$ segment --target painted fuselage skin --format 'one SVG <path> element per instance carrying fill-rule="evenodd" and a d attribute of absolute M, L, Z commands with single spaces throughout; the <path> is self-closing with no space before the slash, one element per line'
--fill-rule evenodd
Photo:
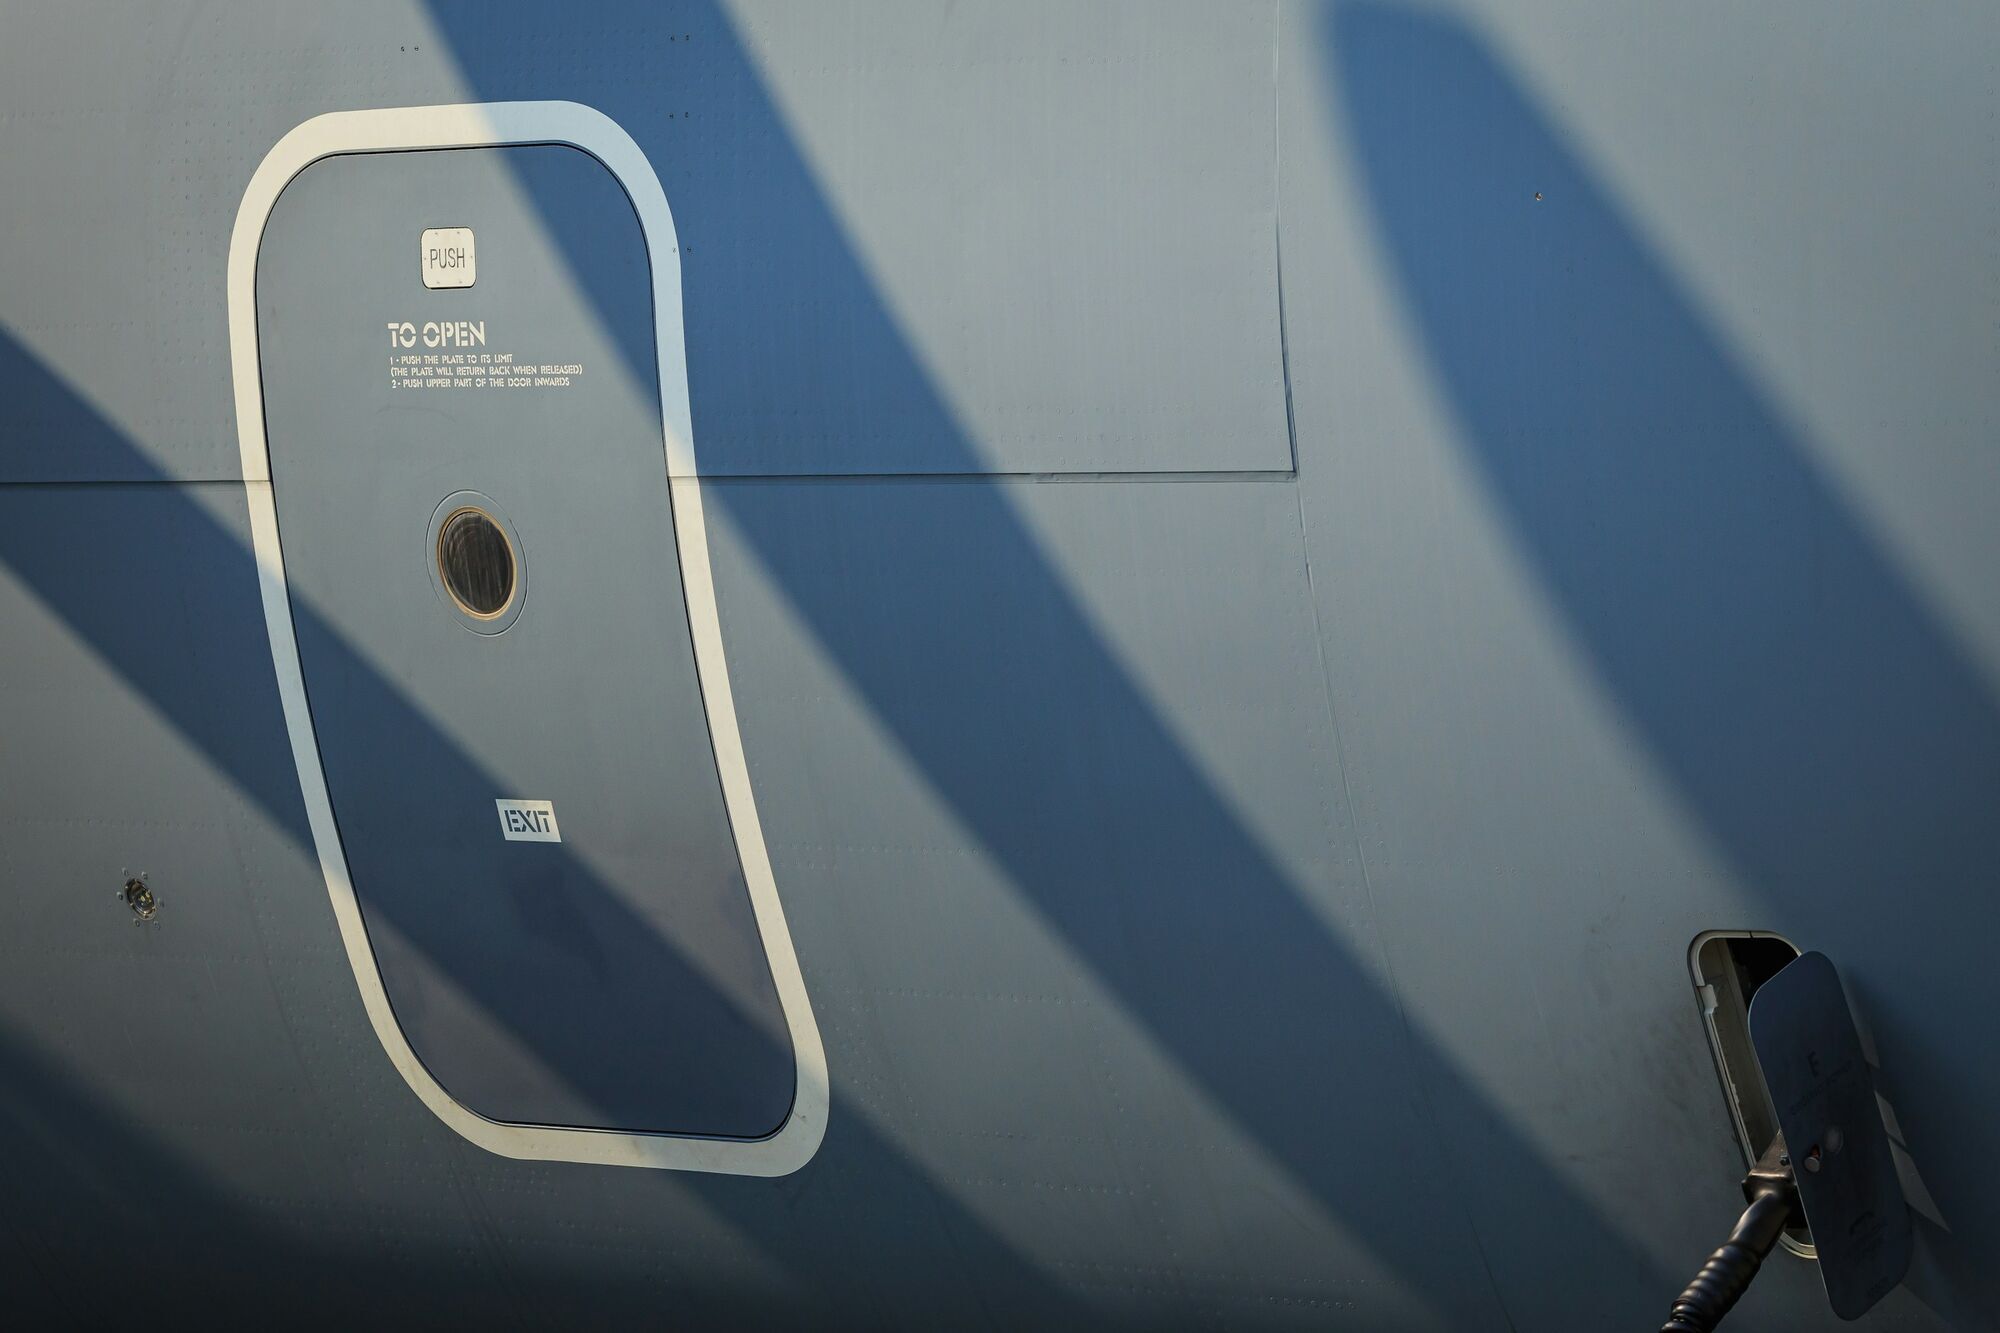
<path fill-rule="evenodd" d="M 780 1326 L 1485 1329 L 1649 1327 L 1736 1214 L 1742 1162 L 1690 987 L 1688 942 L 1707 929 L 1771 930 L 1836 961 L 1872 1043 L 1919 1235 L 1912 1273 L 1861 1328 L 1987 1328 L 2000 1321 L 2000 1171 L 1984 1144 L 2000 1103 L 1993 883 L 2000 877 L 2000 454 L 1992 6 L 1256 3 L 473 5 L 0 5 L 0 1287 L 18 1326 L 207 1323 Z M 232 224 L 259 163 L 297 125 L 329 111 L 525 101 L 595 107 L 641 150 L 673 211 L 704 544 L 749 784 L 824 1056 L 831 1105 L 811 1159 L 778 1178 L 501 1157 L 439 1119 L 383 1047 L 337 920 L 274 660 L 239 428 L 227 294 Z M 347 679 L 405 707 L 413 753 L 491 759 L 478 719 L 437 717 L 395 692 L 401 664 L 331 613 L 310 631 L 351 647 Z M 471 1006 L 494 1045 L 561 1074 L 604 1033 L 561 1034 L 532 989 L 489 976 Z M 504 917 L 575 943 L 517 897 L 441 881 L 411 966 Z M 1778 1256 L 1736 1316 L 1747 1329 L 1814 1329 L 1829 1319 L 1812 1263 Z M 551 221 L 584 317 L 615 326 L 618 305 Z M 523 171 L 523 217 L 560 216 Z"/>

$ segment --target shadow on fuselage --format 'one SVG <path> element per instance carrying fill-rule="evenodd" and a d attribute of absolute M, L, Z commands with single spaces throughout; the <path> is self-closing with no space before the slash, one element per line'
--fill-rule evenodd
<path fill-rule="evenodd" d="M 1744 367 L 1567 142 L 1474 33 L 1452 17 L 1360 1 L 1331 8 L 1321 34 L 1340 97 L 1336 127 L 1355 147 L 1378 240 L 1457 424 L 1457 438 L 1588 661 L 1701 825 L 1788 931 L 1833 955 L 1865 1003 L 1884 1059 L 1883 1084 L 1918 1155 L 1956 1163 L 1929 1180 L 1946 1218 L 1977 1218 L 1982 1174 L 1957 1169 L 2000 1101 L 2000 1070 L 1940 1044 L 1938 1024 L 1963 1007 L 1971 980 L 1988 975 L 1995 911 L 1984 889 L 2000 865 L 2000 710 L 1979 670 L 1815 461 L 1811 445 Z M 1991 1313 L 2000 1303 L 1991 1267 L 1965 1261 L 1964 1242 L 1931 1225 L 1929 1250 Z M 1919 1275 L 1912 1281 L 1946 1309 L 1952 1299 Z"/>

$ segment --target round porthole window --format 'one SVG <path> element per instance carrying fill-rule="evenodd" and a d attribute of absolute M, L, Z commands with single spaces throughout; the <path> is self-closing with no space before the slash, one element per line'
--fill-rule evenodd
<path fill-rule="evenodd" d="M 464 507 L 447 516 L 438 533 L 436 559 L 447 593 L 463 613 L 487 621 L 501 616 L 514 598 L 516 563 L 510 540 L 491 515 L 475 507 Z"/>
<path fill-rule="evenodd" d="M 511 521 L 490 498 L 477 492 L 463 491 L 447 497 L 433 512 L 427 539 L 431 581 L 436 592 L 465 627 L 481 634 L 496 634 L 508 627 L 519 614 L 527 590 L 524 554 Z"/>

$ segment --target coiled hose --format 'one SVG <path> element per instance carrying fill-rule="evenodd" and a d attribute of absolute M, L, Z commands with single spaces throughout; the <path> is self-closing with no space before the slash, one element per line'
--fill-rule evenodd
<path fill-rule="evenodd" d="M 1757 1194 L 1738 1220 L 1727 1242 L 1714 1252 L 1673 1305 L 1672 1312 L 1660 1333 L 1711 1333 L 1747 1289 L 1780 1236 L 1791 1213 L 1791 1203 L 1784 1189 L 1773 1187 Z"/>

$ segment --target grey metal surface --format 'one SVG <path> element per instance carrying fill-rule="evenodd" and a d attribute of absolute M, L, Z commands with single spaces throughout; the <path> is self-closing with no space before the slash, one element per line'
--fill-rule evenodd
<path fill-rule="evenodd" d="M 1103 426 L 1140 385 L 1174 408 L 1228 404 L 1207 459 L 1262 470 L 1286 387 L 1204 338 L 1259 305 L 1251 234 L 1203 210 L 1257 205 L 1250 175 L 1219 169 L 1169 88 L 1109 58 L 1082 80 L 1064 63 L 1133 12 L 1075 5 L 1007 32 L 985 11 L 666 6 L 563 15 L 538 8 L 167 10 L 86 31 L 55 9 L 9 16 L 0 199 L 0 445 L 7 477 L 133 478 L 142 487 L 0 487 L 0 781 L 10 802 L 0 865 L 22 921 L 1 980 L 7 1126 L 0 1273 L 51 1311 L 110 1320 L 112 1267 L 135 1264 L 165 1309 L 295 1298 L 330 1322 L 633 1320 L 850 1325 L 1461 1328 L 1646 1326 L 1735 1213 L 1740 1165 L 1686 982 L 1685 947 L 1704 928 L 1767 928 L 1838 958 L 1876 1045 L 1918 1238 L 1911 1276 L 1860 1328 L 1990 1328 L 1999 1309 L 2000 1175 L 1981 1149 L 2000 1091 L 1984 994 L 2000 776 L 1992 336 L 1992 9 L 1783 5 L 1691 11 L 1521 0 L 1491 7 L 1221 6 L 1157 27 L 1179 70 L 1273 53 L 1273 111 L 1284 306 L 1241 345 L 1283 336 L 1298 477 L 1138 481 L 741 480 L 713 488 L 718 594 L 751 765 L 834 1082 L 827 1144 L 800 1175 L 773 1183 L 503 1162 L 460 1145 L 401 1087 L 366 1030 L 299 825 L 235 490 L 166 482 L 235 473 L 222 347 L 221 246 L 250 165 L 297 120 L 326 108 L 563 96 L 606 109 L 647 149 L 682 225 L 695 424 L 703 442 L 865 445 L 891 469 L 983 474 L 1046 433 L 1082 473 L 1106 452 L 1013 404 Z M 1095 233 L 1046 268 L 1004 245 L 1017 291 L 938 257 L 977 240 L 981 170 L 1086 231 L 1172 177 L 1228 196 L 1193 209 L 1227 270 L 1189 290 L 1102 262 Z M 1818 1274 L 1781 1255 L 1737 1315 L 1762 1330 L 1823 1326 Z M 1028 168 L 1069 139 L 1131 157 L 1135 184 Z M 114 896 L 121 869 L 143 856 L 164 905 L 143 928 Z M 1007 57 L 1010 115 L 971 116 L 986 57 Z M 1167 208 L 1135 255 L 1199 259 Z M 278 1259 L 216 1281 L 209 1254 Z M 1165 348 L 1214 357 L 1175 383 Z M 1084 124 L 1122 88 L 1132 120 Z"/>
<path fill-rule="evenodd" d="M 1987 318 L 2000 294 L 2000 267 L 1980 228 L 2000 204 L 2000 177 L 1970 162 L 1972 129 L 2000 105 L 1984 75 L 2000 14 L 1963 7 L 1892 16 L 1854 5 L 1672 15 L 1644 7 L 1534 3 L 1439 8 L 1357 4 L 1288 8 L 1280 83 L 1286 315 L 1304 519 L 1359 833 L 1400 989 L 1470 1079 L 1541 1143 L 1602 1211 L 1684 1279 L 1740 1207 L 1737 1158 L 1685 990 L 1685 944 L 1705 928 L 1767 929 L 1837 959 L 1878 1045 L 1921 1239 L 1909 1283 L 1870 1317 L 1882 1325 L 1988 1327 L 2000 1308 L 2000 1282 L 1975 1255 L 2000 1242 L 1999 1179 L 1963 1157 L 2000 1105 L 2000 1068 L 1946 1054 L 1993 1034 L 1934 1026 L 1963 1003 L 1997 910 L 1974 886 L 2000 865 L 2000 605 L 1987 574 L 2000 558 L 1992 437 L 2000 411 Z M 1548 1232 L 1525 1224 L 1517 1174 L 1467 1168 L 1465 1195 L 1511 1313 L 1521 1326 L 1575 1324 L 1579 1288 L 1540 1280 Z M 1825 1319 L 1816 1273 L 1791 1261 L 1769 1265 L 1736 1316 L 1752 1327 L 1814 1327 Z M 1439 1134 L 1481 1164 L 1482 1111 L 1439 1100 Z M 1595 1291 L 1607 1310 L 1630 1281 L 1611 1275 Z"/>
<path fill-rule="evenodd" d="M 105 361 L 122 365 L 108 403 L 165 472 L 185 479 L 234 477 L 225 320 L 217 303 L 235 204 L 263 152 L 298 121 L 324 110 L 500 99 L 582 99 L 618 120 L 648 154 L 672 203 L 684 248 L 694 418 L 712 471 L 755 474 L 1289 470 L 1277 305 L 1272 3 L 1073 4 L 1052 0 L 939 14 L 920 0 L 863 16 L 807 2 L 727 13 L 712 5 L 588 7 L 555 23 L 535 9 L 431 16 L 419 4 L 378 2 L 319 9 L 153 8 L 109 24 L 81 24 L 57 5 L 11 12 L 0 77 L 10 91 L 0 226 L 42 261 L 0 271 L 0 305 L 16 313 L 20 335 L 67 375 L 101 381 Z M 119 463 L 52 442 L 0 455 L 5 480 L 119 479 Z M 977 429 L 976 450 L 953 448 L 947 413 Z M 921 368 L 898 351 L 909 337 L 928 348 Z M 781 106 L 755 69 L 781 74 Z M 802 175 L 801 134 L 820 165 Z"/>
<path fill-rule="evenodd" d="M 331 156 L 303 169 L 273 207 L 257 258 L 258 333 L 273 487 L 305 686 L 340 840 L 389 999 L 417 1057 L 461 1104 L 494 1121 L 758 1138 L 780 1128 L 792 1106 L 796 1063 L 748 896 L 718 778 L 682 595 L 653 358 L 651 279 L 644 237 L 623 188 L 599 162 L 572 147 L 538 147 Z M 498 634 L 472 633 L 434 587 L 433 516 L 451 496 L 472 489 L 498 500 L 517 536 L 519 615 Z M 420 283 L 418 236 L 440 223 L 471 228 L 480 260 L 476 286 L 431 292 Z M 495 798 L 552 800 L 561 843 L 504 840 Z M 521 181 L 563 209 L 567 253 L 550 250 Z M 586 290 L 618 294 L 593 308 Z"/>

